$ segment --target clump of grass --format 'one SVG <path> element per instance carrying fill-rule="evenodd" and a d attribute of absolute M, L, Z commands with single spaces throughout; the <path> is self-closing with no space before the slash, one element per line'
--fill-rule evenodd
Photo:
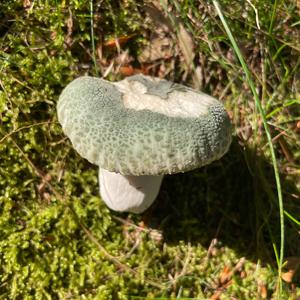
<path fill-rule="evenodd" d="M 213 5 L 201 2 L 177 1 L 146 3 L 138 1 L 82 1 L 74 0 L 67 2 L 49 1 L 45 3 L 30 1 L 17 2 L 11 0 L 0 4 L 0 71 L 0 153 L 0 294 L 3 299 L 105 299 L 204 298 L 225 299 L 231 297 L 239 299 L 271 298 L 281 294 L 282 299 L 296 298 L 300 292 L 297 282 L 299 275 L 295 270 L 293 277 L 282 282 L 282 291 L 276 293 L 278 275 L 273 245 L 279 243 L 282 230 L 278 210 L 285 214 L 285 251 L 279 250 L 279 271 L 287 258 L 299 256 L 299 171 L 300 159 L 298 134 L 299 112 L 299 49 L 295 42 L 298 34 L 296 5 L 277 2 L 272 6 L 264 1 L 249 2 L 243 7 L 229 1 L 222 1 L 222 12 L 233 35 L 238 42 L 236 50 L 242 52 L 246 66 L 242 69 L 232 50 L 230 42 Z M 58 96 L 65 85 L 77 76 L 85 74 L 104 76 L 113 79 L 127 75 L 129 71 L 161 76 L 199 88 L 223 100 L 232 118 L 234 129 L 234 141 L 229 152 L 223 159 L 200 170 L 166 177 L 150 217 L 119 214 L 109 211 L 101 201 L 98 193 L 97 170 L 77 155 L 63 134 L 57 120 L 55 107 Z M 277 202 L 278 183 L 274 175 L 274 153 L 268 149 L 264 127 L 268 124 L 281 180 L 284 209 Z M 162 39 L 172 46 L 167 56 L 160 54 L 145 61 L 140 58 L 154 43 L 164 51 Z M 244 75 L 249 68 L 255 88 L 251 91 Z M 264 113 L 257 111 L 252 93 L 255 89 Z M 283 265 L 282 275 L 292 271 Z M 191 47 L 184 50 L 183 41 Z"/>
<path fill-rule="evenodd" d="M 282 268 L 284 252 L 284 214 L 283 201 L 280 178 L 278 167 L 278 164 L 270 132 L 269 125 L 267 124 L 266 115 L 262 105 L 250 72 L 241 52 L 241 51 L 234 38 L 223 14 L 218 2 L 213 0 L 213 3 L 215 7 L 223 25 L 232 45 L 245 73 L 246 79 L 250 87 L 254 97 L 256 106 L 257 107 L 262 120 L 263 125 L 265 130 L 271 154 L 272 162 L 276 181 L 276 185 L 278 197 L 278 201 L 280 221 L 280 251 L 278 256 L 278 250 L 274 244 L 274 249 L 277 261 L 278 267 L 278 280 L 279 284 L 278 295 L 280 297 L 282 293 L 282 281 L 281 277 L 282 273 Z M 276 4 L 274 4 L 269 31 L 271 34 L 274 20 L 274 14 L 276 10 Z M 259 20 L 257 16 L 256 20 L 258 25 Z M 256 15 L 258 10 L 255 10 Z M 256 8 L 253 6 L 254 10 Z"/>

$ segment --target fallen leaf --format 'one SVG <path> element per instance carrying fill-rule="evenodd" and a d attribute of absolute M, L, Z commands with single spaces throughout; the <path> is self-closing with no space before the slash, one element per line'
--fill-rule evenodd
<path fill-rule="evenodd" d="M 72 44 L 72 38 L 71 38 L 73 31 L 73 19 L 71 10 L 69 8 L 69 16 L 66 22 L 67 28 L 67 34 L 65 38 L 65 42 L 69 48 Z"/>
<path fill-rule="evenodd" d="M 260 284 L 259 287 L 260 291 L 260 295 L 262 299 L 267 299 L 267 289 L 265 285 L 264 284 Z"/>
<path fill-rule="evenodd" d="M 218 242 L 217 238 L 213 238 L 215 239 L 212 239 L 208 249 L 207 252 L 207 257 L 209 257 L 215 252 L 216 248 L 216 246 Z"/>
<path fill-rule="evenodd" d="M 116 48 L 125 44 L 126 43 L 136 35 L 134 34 L 130 34 L 132 35 L 118 37 L 116 38 L 111 38 L 104 42 L 104 46 L 107 48 Z"/>
<path fill-rule="evenodd" d="M 287 272 L 282 273 L 282 276 L 281 277 L 285 282 L 290 283 L 292 282 L 293 277 L 295 273 L 295 270 L 290 270 Z"/>
<path fill-rule="evenodd" d="M 220 299 L 220 297 L 222 293 L 223 292 L 219 290 L 215 292 L 210 298 L 210 300 L 216 300 Z"/>
<path fill-rule="evenodd" d="M 158 60 L 163 59 L 167 59 L 171 57 L 172 57 L 173 52 L 172 51 L 172 42 L 171 38 L 167 37 L 158 37 L 151 40 L 148 46 L 146 46 L 139 56 L 138 59 L 140 63 L 149 63 Z"/>
<path fill-rule="evenodd" d="M 210 300 L 216 300 L 220 299 L 221 296 L 224 290 L 225 290 L 232 284 L 232 280 L 230 280 L 220 288 L 217 290 L 216 291 L 210 298 Z"/>
<path fill-rule="evenodd" d="M 125 76 L 131 76 L 137 74 L 142 74 L 140 73 L 144 74 L 143 70 L 142 69 L 134 68 L 130 65 L 126 66 L 121 66 L 119 70 L 120 73 Z"/>
<path fill-rule="evenodd" d="M 232 272 L 228 266 L 225 266 L 222 271 L 220 275 L 220 276 L 219 280 L 221 284 L 223 284 L 231 277 L 232 273 Z"/>
<path fill-rule="evenodd" d="M 134 74 L 134 68 L 131 66 L 122 66 L 119 71 L 122 75 L 126 76 L 130 76 Z"/>
<path fill-rule="evenodd" d="M 162 28 L 164 32 L 165 31 L 173 31 L 173 28 L 171 23 L 169 19 L 166 17 L 165 16 L 160 5 L 160 3 L 147 3 L 146 5 L 145 3 L 144 9 L 149 16 L 158 28 Z"/>
<path fill-rule="evenodd" d="M 247 273 L 245 271 L 241 271 L 240 275 L 240 279 L 241 277 L 242 279 L 247 277 Z"/>
<path fill-rule="evenodd" d="M 29 0 L 23 0 L 23 7 L 26 9 L 30 8 L 31 4 L 31 1 Z"/>
<path fill-rule="evenodd" d="M 179 29 L 177 35 L 180 49 L 181 49 L 187 68 L 190 69 L 192 66 L 193 61 L 195 56 L 194 49 L 194 44 L 193 40 L 191 36 L 180 22 L 179 27 Z"/>
<path fill-rule="evenodd" d="M 282 273 L 282 276 L 281 276 L 284 281 L 288 283 L 291 283 L 293 279 L 293 277 L 297 270 L 300 265 L 300 257 L 289 257 L 286 259 L 286 263 L 284 267 L 287 271 Z"/>

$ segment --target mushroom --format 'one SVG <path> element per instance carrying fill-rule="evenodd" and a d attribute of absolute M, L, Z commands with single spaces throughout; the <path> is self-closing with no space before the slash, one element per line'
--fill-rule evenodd
<path fill-rule="evenodd" d="M 57 105 L 58 119 L 62 126 L 64 132 L 70 139 L 74 147 L 80 155 L 90 162 L 99 166 L 100 195 L 104 202 L 113 210 L 141 213 L 147 209 L 157 197 L 164 174 L 172 174 L 192 170 L 208 164 L 224 155 L 227 151 L 231 142 L 231 127 L 229 118 L 221 102 L 208 95 L 179 84 L 157 78 L 141 75 L 134 75 L 117 82 L 112 82 L 89 76 L 79 77 L 66 86 L 61 94 Z"/>

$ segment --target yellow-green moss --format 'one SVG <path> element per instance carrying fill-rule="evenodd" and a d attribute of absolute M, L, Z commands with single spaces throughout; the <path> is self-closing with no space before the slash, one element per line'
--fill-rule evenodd
<path fill-rule="evenodd" d="M 76 0 L 62 1 L 19 1 L 7 0 L 0 3 L 0 244 L 0 299 L 127 299 L 131 296 L 152 297 L 211 297 L 215 292 L 224 266 L 233 269 L 243 256 L 247 258 L 241 270 L 233 276 L 231 285 L 223 291 L 222 298 L 257 299 L 259 293 L 258 284 L 264 285 L 270 298 L 276 288 L 276 272 L 272 260 L 272 243 L 278 239 L 276 203 L 271 201 L 274 193 L 272 172 L 267 159 L 254 149 L 263 149 L 264 139 L 235 140 L 228 154 L 221 160 L 201 170 L 166 178 L 147 226 L 162 230 L 163 238 L 144 227 L 140 216 L 129 216 L 128 220 L 137 226 L 123 224 L 118 218 L 122 217 L 126 222 L 127 215 L 116 214 L 108 210 L 98 195 L 97 170 L 77 155 L 63 134 L 56 117 L 56 102 L 61 91 L 72 79 L 84 74 L 95 75 L 91 57 L 90 16 L 89 1 Z M 237 113 L 234 118 L 238 133 L 246 134 L 245 123 L 256 118 L 248 113 L 246 102 L 233 102 L 229 99 L 249 99 L 237 66 L 228 63 L 218 50 L 200 38 L 204 33 L 211 37 L 212 43 L 219 40 L 230 58 L 230 52 L 208 6 L 184 0 L 181 7 L 183 13 L 182 22 L 194 31 L 195 51 L 208 56 L 207 65 L 212 79 L 204 88 L 218 97 L 222 92 L 217 87 L 219 77 L 224 88 L 228 83 L 227 106 Z M 128 46 L 129 52 L 135 59 L 140 50 L 137 43 L 151 32 L 144 22 L 146 14 L 143 1 L 108 1 L 94 1 L 95 42 L 98 46 L 110 37 L 136 34 L 136 38 Z M 285 56 L 274 57 L 276 74 L 268 79 L 267 93 L 277 89 L 278 78 L 284 78 L 277 95 L 269 105 L 269 112 L 281 105 L 279 99 L 293 99 L 298 95 L 295 91 L 296 69 L 291 48 L 284 46 Z M 293 195 L 297 194 L 296 174 L 283 173 L 286 210 L 296 217 L 299 208 Z M 242 39 L 251 40 L 256 36 L 254 12 L 250 9 L 248 21 L 231 19 L 234 33 Z M 299 256 L 298 227 L 288 219 L 286 223 L 286 256 Z M 297 111 L 287 107 L 279 113 L 283 123 L 290 116 L 297 120 Z M 289 18 L 289 25 L 295 20 L 292 8 L 282 5 L 279 12 Z M 284 290 L 285 299 L 300 292 L 296 287 L 286 283 Z M 293 163 L 299 166 L 299 155 L 294 144 L 288 140 L 288 145 L 294 154 Z M 275 56 L 278 40 L 274 39 L 265 44 Z M 108 61 L 117 55 L 117 50 L 106 49 L 104 55 Z M 270 17 L 259 13 L 261 25 L 265 31 Z M 286 161 L 282 148 L 277 147 L 283 171 Z M 279 19 L 274 25 L 274 34 L 280 34 L 283 27 Z M 202 20 L 205 14 L 204 26 L 200 28 L 192 20 Z M 175 71 L 177 79 L 182 77 L 182 64 Z M 265 1 L 254 1 L 262 13 Z M 181 18 L 174 4 L 169 11 Z M 228 13 L 240 15 L 233 6 L 228 8 Z M 213 238 L 217 238 L 217 244 L 207 252 Z M 273 63 L 265 66 L 273 74 Z M 101 247 L 118 260 L 110 257 Z M 246 49 L 254 49 L 254 43 Z"/>

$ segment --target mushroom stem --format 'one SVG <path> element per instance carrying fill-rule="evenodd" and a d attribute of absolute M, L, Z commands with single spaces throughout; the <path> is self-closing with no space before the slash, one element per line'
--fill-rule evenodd
<path fill-rule="evenodd" d="M 103 200 L 107 205 L 107 206 L 113 210 L 123 212 L 141 213 L 151 206 L 158 194 L 163 179 L 163 175 L 159 175 L 155 176 L 147 175 L 140 176 L 122 175 L 118 173 L 108 171 L 102 168 L 99 168 L 99 176 L 100 194 Z"/>

